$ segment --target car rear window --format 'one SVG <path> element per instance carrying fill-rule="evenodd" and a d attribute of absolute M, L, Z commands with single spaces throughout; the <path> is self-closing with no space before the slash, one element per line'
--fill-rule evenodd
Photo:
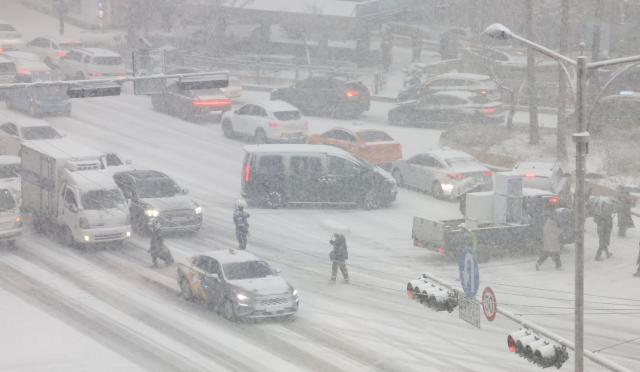
<path fill-rule="evenodd" d="M 67 97 L 67 89 L 65 86 L 49 85 L 44 86 L 40 86 L 32 87 L 34 96 L 41 97 Z"/>
<path fill-rule="evenodd" d="M 82 43 L 80 42 L 61 42 L 59 45 L 60 48 L 66 51 L 68 51 L 74 48 L 77 48 L 82 47 Z"/>
<path fill-rule="evenodd" d="M 61 137 L 59 133 L 52 127 L 48 126 L 42 126 L 40 127 L 26 127 L 22 129 L 23 139 L 27 140 L 50 139 L 59 138 Z"/>
<path fill-rule="evenodd" d="M 121 57 L 117 56 L 112 56 L 108 57 L 94 57 L 93 59 L 93 63 L 100 65 L 117 65 L 122 64 L 122 60 Z"/>
<path fill-rule="evenodd" d="M 19 176 L 20 166 L 19 164 L 13 164 L 9 165 L 0 165 L 0 179 L 7 178 L 15 178 Z"/>
<path fill-rule="evenodd" d="M 284 166 L 283 157 L 279 155 L 263 155 L 259 157 L 258 166 L 258 171 L 261 173 L 265 173 L 274 175 L 281 174 L 284 170 Z"/>
<path fill-rule="evenodd" d="M 274 112 L 274 116 L 279 120 L 287 121 L 288 120 L 297 120 L 301 118 L 300 112 L 296 110 L 292 110 L 290 111 L 280 111 Z"/>
<path fill-rule="evenodd" d="M 389 135 L 382 131 L 362 131 L 364 132 L 359 132 L 358 135 L 364 142 L 376 142 L 389 141 L 393 141 L 393 138 L 389 136 Z"/>
<path fill-rule="evenodd" d="M 12 73 L 15 74 L 16 72 L 16 67 L 14 63 L 12 62 L 1 62 L 0 65 L 0 73 L 4 74 L 8 73 Z"/>
<path fill-rule="evenodd" d="M 461 157 L 457 158 L 453 158 L 445 159 L 446 163 L 450 166 L 454 166 L 464 164 L 477 164 L 476 160 L 470 157 Z"/>
<path fill-rule="evenodd" d="M 0 24 L 0 31 L 16 31 L 16 29 L 10 25 L 8 24 Z"/>

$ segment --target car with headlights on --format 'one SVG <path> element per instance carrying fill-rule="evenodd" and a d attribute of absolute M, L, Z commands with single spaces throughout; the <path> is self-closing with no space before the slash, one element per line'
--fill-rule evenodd
<path fill-rule="evenodd" d="M 297 312 L 299 305 L 299 299 L 297 291 L 283 278 L 279 274 L 279 270 L 275 270 L 264 260 L 246 251 L 236 251 L 232 253 L 226 249 L 196 255 L 187 259 L 186 263 L 177 263 L 177 275 L 180 294 L 186 300 L 200 302 L 222 314 L 226 319 L 235 320 L 251 318 L 290 317 Z"/>
<path fill-rule="evenodd" d="M 140 233 L 148 232 L 152 224 L 157 221 L 163 233 L 179 232 L 194 233 L 202 227 L 202 208 L 187 195 L 187 190 L 180 188 L 174 180 L 164 173 L 153 170 L 131 170 L 113 173 L 114 181 L 122 191 L 129 204 L 131 224 L 136 231 Z"/>
<path fill-rule="evenodd" d="M 428 192 L 437 199 L 454 199 L 464 193 L 468 183 L 467 179 L 472 178 L 478 179 L 483 188 L 490 189 L 492 182 L 492 172 L 487 167 L 465 152 L 454 150 L 443 149 L 420 153 L 408 159 L 395 162 L 392 166 L 392 174 L 398 185 L 409 187 Z"/>

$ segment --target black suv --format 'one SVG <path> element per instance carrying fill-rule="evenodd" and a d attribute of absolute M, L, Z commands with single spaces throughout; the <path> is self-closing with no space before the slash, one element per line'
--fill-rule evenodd
<path fill-rule="evenodd" d="M 294 87 L 283 88 L 275 90 L 271 93 L 271 100 L 283 100 L 295 106 L 305 114 L 314 115 L 328 115 L 342 117 L 354 118 L 358 116 L 363 112 L 369 110 L 371 97 L 367 88 L 362 82 L 358 81 L 335 77 L 312 77 L 298 82 Z"/>
<path fill-rule="evenodd" d="M 162 172 L 151 170 L 132 170 L 115 173 L 114 180 L 128 201 L 130 206 L 131 224 L 138 232 L 147 232 L 152 224 L 158 221 L 162 230 L 166 232 L 195 232 L 199 230 L 202 224 L 202 208 L 187 196 L 187 191 L 181 188 L 168 176 Z"/>
<path fill-rule="evenodd" d="M 275 208 L 291 204 L 307 205 L 312 204 L 347 205 L 358 205 L 365 209 L 374 209 L 388 205 L 396 199 L 397 189 L 396 182 L 390 174 L 378 167 L 372 166 L 354 157 L 346 151 L 332 146 L 303 144 L 301 145 L 253 145 L 245 147 L 245 155 L 241 178 L 242 196 L 250 201 L 271 208 Z"/>

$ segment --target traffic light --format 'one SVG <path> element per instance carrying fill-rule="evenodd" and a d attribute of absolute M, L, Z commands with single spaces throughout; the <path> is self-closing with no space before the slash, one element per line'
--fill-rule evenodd
<path fill-rule="evenodd" d="M 561 346 L 545 339 L 527 329 L 522 329 L 508 335 L 507 341 L 508 345 L 508 350 L 515 353 L 533 363 L 543 368 L 554 366 L 559 369 L 562 365 L 569 357 L 565 346 Z"/>
<path fill-rule="evenodd" d="M 121 87 L 118 83 L 104 82 L 99 82 L 93 83 L 78 83 L 68 86 L 67 93 L 68 98 L 87 98 L 91 97 L 114 96 L 120 95 L 121 91 Z"/>
<path fill-rule="evenodd" d="M 446 310 L 451 313 L 455 308 L 458 305 L 457 294 L 453 291 L 443 288 L 437 284 L 430 281 L 423 277 L 410 281 L 407 285 L 407 294 L 410 299 L 413 299 L 437 311 L 442 311 Z"/>

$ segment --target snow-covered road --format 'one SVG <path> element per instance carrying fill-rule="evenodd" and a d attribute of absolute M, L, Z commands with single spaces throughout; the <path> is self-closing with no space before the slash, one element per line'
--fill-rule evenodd
<path fill-rule="evenodd" d="M 291 370 L 338 371 L 342 370 L 435 371 L 450 369 L 465 371 L 532 371 L 538 368 L 506 351 L 506 335 L 519 327 L 500 317 L 492 323 L 485 322 L 479 331 L 451 314 L 434 312 L 406 299 L 404 292 L 406 282 L 426 270 L 456 285 L 457 266 L 410 244 L 411 218 L 415 215 L 444 219 L 458 216 L 457 205 L 402 189 L 396 203 L 387 209 L 372 211 L 345 209 L 313 209 L 251 210 L 252 233 L 249 250 L 273 263 L 301 293 L 302 308 L 292 322 L 231 323 L 176 296 L 175 268 L 151 269 L 145 249 L 149 238 L 136 237 L 123 249 L 91 252 L 66 249 L 29 231 L 16 252 L 0 253 L 0 292 L 4 298 L 19 297 L 26 314 L 43 311 L 56 324 L 40 329 L 40 338 L 56 338 L 56 327 L 70 328 L 64 333 L 71 347 L 85 337 L 97 345 L 90 350 L 112 364 L 124 363 L 123 370 Z M 71 138 L 132 159 L 137 166 L 158 169 L 174 177 L 204 207 L 205 225 L 196 236 L 171 239 L 168 243 L 177 259 L 212 249 L 224 249 L 235 242 L 231 218 L 233 202 L 238 198 L 243 141 L 224 139 L 217 123 L 191 123 L 152 111 L 148 97 L 125 96 L 74 101 L 72 117 L 48 119 Z M 535 273 L 532 257 L 519 257 L 481 264 L 481 284 L 493 286 L 500 304 L 535 321 L 572 340 L 572 296 L 573 280 L 572 249 L 563 254 L 565 269 L 557 272 L 548 266 Z M 612 241 L 615 257 L 604 263 L 586 262 L 588 299 L 586 321 L 587 347 L 595 350 L 632 339 L 640 333 L 637 317 L 640 295 L 631 272 L 637 234 L 633 230 L 630 238 Z M 386 105 L 377 102 L 371 111 L 355 122 L 309 117 L 311 132 L 320 132 L 334 126 L 381 126 L 402 143 L 407 154 L 436 146 L 439 132 L 413 128 L 393 128 L 385 125 Z M 328 236 L 319 223 L 328 217 L 351 226 L 353 233 L 349 238 L 351 285 L 329 285 Z M 51 353 L 47 343 L 35 343 L 31 359 L 19 352 L 0 358 L 0 370 L 23 366 L 30 370 L 50 370 L 59 354 Z M 632 369 L 640 369 L 640 348 L 637 341 L 603 350 L 602 354 Z M 244 100 L 266 99 L 265 93 L 245 92 Z M 0 332 L 0 347 L 12 344 L 12 336 Z M 91 360 L 71 359 L 79 370 Z M 595 246 L 591 225 L 588 232 L 589 247 Z M 590 372 L 603 369 L 587 361 Z M 572 371 L 572 360 L 562 368 Z M 56 346 L 64 356 L 66 347 Z"/>

